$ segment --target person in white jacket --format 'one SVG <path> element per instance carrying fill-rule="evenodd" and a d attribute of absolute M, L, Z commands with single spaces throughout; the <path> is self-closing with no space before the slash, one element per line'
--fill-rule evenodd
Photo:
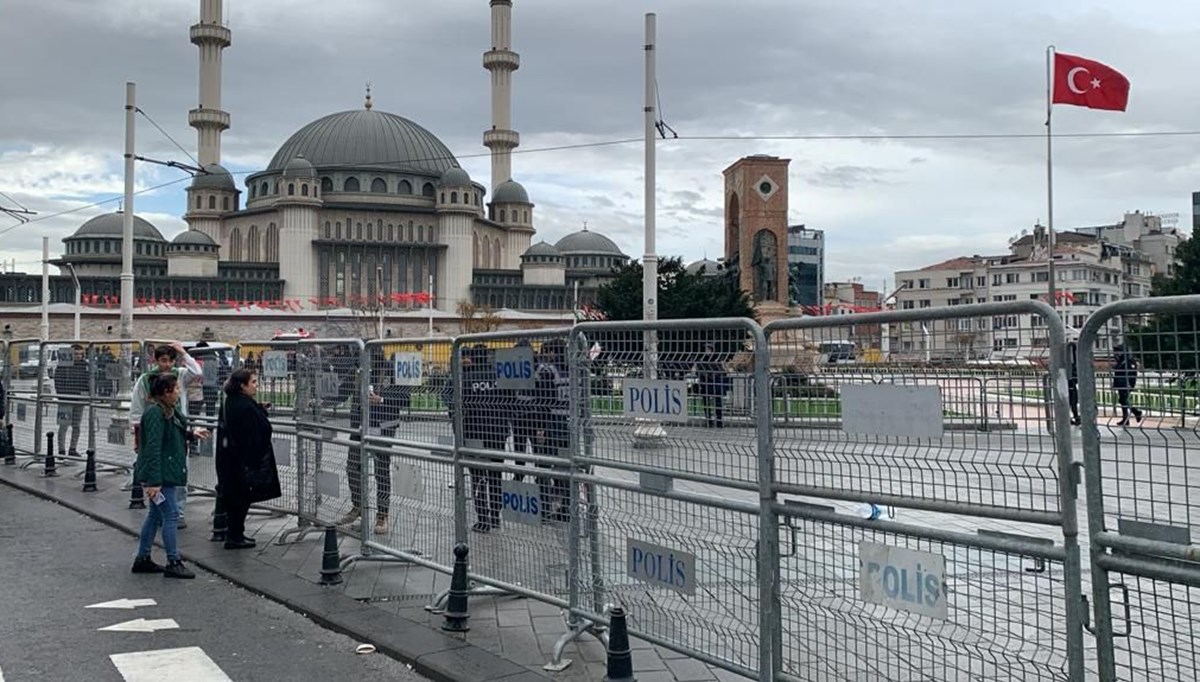
<path fill-rule="evenodd" d="M 130 420 L 134 430 L 134 447 L 137 452 L 140 439 L 139 426 L 149 395 L 149 389 L 152 378 L 161 373 L 173 373 L 177 378 L 181 390 L 175 410 L 188 417 L 188 403 L 185 390 L 190 384 L 202 381 L 202 369 L 198 362 L 188 354 L 179 341 L 154 347 L 154 364 L 138 380 L 132 390 L 130 412 Z M 177 504 L 179 511 L 178 529 L 186 528 L 184 513 L 186 508 L 187 494 L 186 486 L 178 486 L 177 491 Z"/>

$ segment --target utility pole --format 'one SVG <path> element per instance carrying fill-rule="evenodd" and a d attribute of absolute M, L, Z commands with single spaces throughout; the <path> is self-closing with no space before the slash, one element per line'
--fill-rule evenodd
<path fill-rule="evenodd" d="M 131 342 L 133 337 L 133 305 L 134 283 L 133 263 L 134 243 L 134 190 L 136 87 L 133 82 L 126 82 L 124 165 L 124 195 L 122 213 L 123 222 L 122 239 L 122 270 L 120 276 L 120 299 L 119 340 L 126 342 L 121 344 L 119 361 L 120 372 L 116 405 L 109 431 L 109 442 L 125 443 L 125 435 L 129 430 L 129 409 L 131 401 L 131 376 L 134 348 Z"/>

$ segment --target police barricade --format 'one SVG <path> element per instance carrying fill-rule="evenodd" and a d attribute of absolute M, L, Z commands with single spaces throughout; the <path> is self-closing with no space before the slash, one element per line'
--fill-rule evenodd
<path fill-rule="evenodd" d="M 1094 618 L 1089 628 L 1096 636 L 1099 678 L 1102 682 L 1138 680 L 1194 681 L 1200 666 L 1195 627 L 1200 599 L 1200 468 L 1195 462 L 1198 420 L 1194 408 L 1200 359 L 1200 295 L 1128 300 L 1105 305 L 1086 321 L 1078 342 L 1079 390 L 1084 423 L 1083 440 Z"/>
<path fill-rule="evenodd" d="M 293 534 L 299 539 L 330 526 L 347 526 L 359 518 L 361 511 L 353 508 L 347 474 L 350 450 L 361 436 L 361 419 L 352 419 L 352 411 L 359 402 L 366 386 L 361 384 L 360 363 L 364 345 L 361 339 L 305 339 L 297 342 L 295 349 L 295 451 L 297 510 L 300 526 L 280 534 L 280 544 Z"/>
<path fill-rule="evenodd" d="M 1062 320 L 1049 306 L 1035 301 L 881 313 L 782 320 L 767 325 L 775 386 L 800 387 L 793 403 L 772 396 L 774 459 L 771 512 L 780 535 L 778 576 L 779 624 L 774 628 L 776 679 L 925 679 L 1082 680 L 1084 675 L 1082 589 L 1067 390 L 1069 368 Z M 837 342 L 851 325 L 881 325 L 889 351 L 879 361 L 852 374 L 844 364 L 832 371 L 822 359 L 822 346 Z M 981 392 L 1019 400 L 1027 406 L 1000 420 L 984 419 Z M 1027 394 L 1029 365 L 1048 368 L 1050 392 Z M 1018 356 L 1026 362 L 999 365 L 995 360 Z M 983 365 L 985 381 L 975 381 L 973 368 Z"/>
<path fill-rule="evenodd" d="M 89 376 L 88 427 L 96 432 L 92 441 L 98 465 L 123 472 L 131 471 L 136 458 L 133 428 L 137 423 L 131 414 L 131 394 L 143 370 L 141 355 L 142 342 L 121 340 L 89 340 L 79 342 L 84 345 Z M 50 342 L 57 347 L 54 355 L 65 356 L 72 342 Z M 82 383 L 78 378 L 70 383 Z"/>
<path fill-rule="evenodd" d="M 449 408 L 451 397 L 449 360 L 453 341 L 448 338 L 380 339 L 366 344 L 363 357 L 366 392 L 363 445 L 349 448 L 346 475 L 352 510 L 362 511 L 356 529 L 361 535 L 361 554 L 344 559 L 343 565 L 360 560 L 380 561 L 399 560 L 448 574 L 452 571 L 454 538 L 462 536 L 455 529 L 454 440 Z"/>
<path fill-rule="evenodd" d="M 298 450 L 296 420 L 297 372 L 297 341 L 263 341 L 243 340 L 234 347 L 231 360 L 231 369 L 250 369 L 258 375 L 258 386 L 255 399 L 266 408 L 272 428 L 272 448 L 280 481 L 281 497 L 256 504 L 253 507 L 286 514 L 298 515 L 301 508 L 301 468 L 297 455 Z M 218 378 L 222 383 L 218 406 L 218 418 L 225 401 L 223 384 L 227 377 L 221 378 L 218 372 Z M 299 529 L 309 528 L 308 521 L 298 520 Z M 202 362 L 205 352 L 201 349 L 198 353 Z M 201 366 L 207 371 L 208 362 Z"/>
<path fill-rule="evenodd" d="M 753 677 L 770 670 L 772 638 L 761 635 L 772 624 L 770 536 L 762 536 L 763 503 L 758 482 L 770 461 L 770 431 L 767 410 L 767 356 L 762 329 L 751 320 L 713 319 L 647 323 L 583 323 L 574 327 L 569 347 L 575 424 L 570 428 L 578 441 L 572 478 L 572 573 L 570 603 L 573 631 L 608 622 L 605 604 L 625 607 L 631 635 L 737 673 Z M 741 377 L 739 406 L 729 410 L 728 399 L 734 385 L 732 374 Z"/>
<path fill-rule="evenodd" d="M 6 367 L 5 386 L 8 405 L 6 423 L 12 425 L 14 446 L 20 456 L 42 455 L 44 451 L 44 436 L 40 422 L 45 415 L 38 408 L 38 390 L 45 382 L 38 379 L 43 369 L 40 365 L 40 350 L 39 341 L 35 339 L 19 339 L 8 342 L 6 349 Z"/>

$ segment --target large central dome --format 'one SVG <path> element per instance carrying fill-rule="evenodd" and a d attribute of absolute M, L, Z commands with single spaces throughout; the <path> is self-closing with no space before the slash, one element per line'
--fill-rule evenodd
<path fill-rule="evenodd" d="M 306 125 L 290 137 L 280 148 L 269 163 L 268 171 L 282 171 L 290 160 L 301 155 L 319 170 L 338 167 L 375 167 L 379 170 L 412 170 L 439 173 L 459 165 L 450 150 L 428 130 L 402 116 L 368 109 L 338 112 L 321 118 Z"/>

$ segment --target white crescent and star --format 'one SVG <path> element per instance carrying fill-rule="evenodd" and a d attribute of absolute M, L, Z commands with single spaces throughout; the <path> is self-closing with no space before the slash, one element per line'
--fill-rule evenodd
<path fill-rule="evenodd" d="M 1077 73 L 1081 72 L 1086 75 L 1090 75 L 1087 67 L 1074 67 L 1067 73 L 1067 84 L 1072 93 L 1077 94 L 1085 94 L 1087 90 L 1077 88 L 1075 78 Z M 1092 89 L 1098 89 L 1102 86 L 1100 79 L 1092 77 L 1090 81 L 1090 85 Z"/>

